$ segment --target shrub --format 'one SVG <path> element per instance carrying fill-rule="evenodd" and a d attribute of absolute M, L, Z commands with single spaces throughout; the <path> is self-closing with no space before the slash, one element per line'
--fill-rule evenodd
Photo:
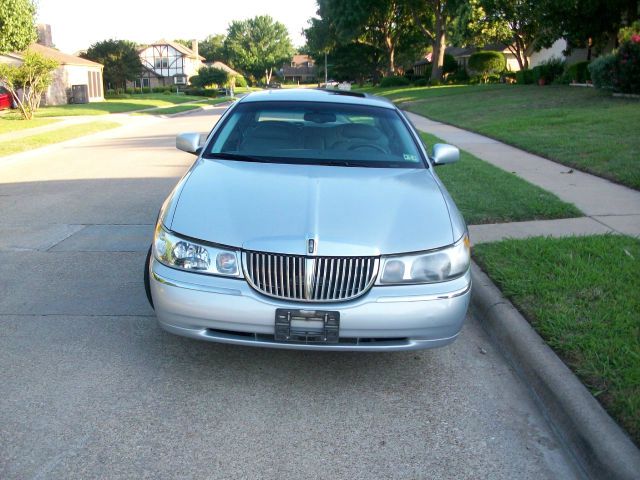
<path fill-rule="evenodd" d="M 115 93 L 112 89 L 110 94 L 108 91 L 105 95 L 105 99 L 127 99 L 131 97 L 131 95 L 123 93 Z"/>
<path fill-rule="evenodd" d="M 532 70 L 528 69 L 524 69 L 516 72 L 516 80 L 518 84 L 530 84 L 534 83 L 534 76 Z"/>
<path fill-rule="evenodd" d="M 562 75 L 565 67 L 565 63 L 562 59 L 555 57 L 551 57 L 551 58 L 532 69 L 534 80 L 537 83 L 541 81 L 545 84 L 550 84 Z"/>
<path fill-rule="evenodd" d="M 468 64 L 470 70 L 480 76 L 483 83 L 487 83 L 490 75 L 500 74 L 506 67 L 506 59 L 503 53 L 495 51 L 478 51 L 470 56 Z"/>
<path fill-rule="evenodd" d="M 454 56 L 450 54 L 445 53 L 444 57 L 443 66 L 443 74 L 446 75 L 455 73 L 458 70 L 459 66 Z"/>
<path fill-rule="evenodd" d="M 380 85 L 382 87 L 408 86 L 410 83 L 409 79 L 403 76 L 389 76 L 381 79 Z"/>
<path fill-rule="evenodd" d="M 624 93 L 640 94 L 640 35 L 638 35 L 635 42 L 634 38 L 621 44 L 616 54 L 616 62 L 614 68 L 614 88 Z"/>
<path fill-rule="evenodd" d="M 416 80 L 413 82 L 414 86 L 423 87 L 428 86 L 429 84 L 429 78 L 425 77 L 416 77 Z"/>
<path fill-rule="evenodd" d="M 614 72 L 615 64 L 617 60 L 615 55 L 611 54 L 601 56 L 591 62 L 588 68 L 593 83 L 596 88 L 603 89 L 612 89 L 614 85 Z"/>
<path fill-rule="evenodd" d="M 245 78 L 241 75 L 237 75 L 235 78 L 235 86 L 238 87 L 243 87 L 243 88 L 247 87 L 247 82 Z"/>
<path fill-rule="evenodd" d="M 447 78 L 448 81 L 451 81 L 451 83 L 461 84 L 468 83 L 470 79 L 470 78 L 467 72 L 464 68 L 459 68 L 457 71 L 448 77 Z"/>
<path fill-rule="evenodd" d="M 633 41 L 634 37 L 640 37 L 640 20 L 637 20 L 631 25 L 627 27 L 619 29 L 618 37 L 619 45 L 629 41 Z M 635 41 L 640 41 L 639 39 Z"/>
<path fill-rule="evenodd" d="M 591 80 L 588 67 L 590 63 L 587 61 L 582 61 L 570 65 L 565 68 L 563 75 L 559 78 L 559 82 L 564 84 L 577 83 L 585 83 Z"/>

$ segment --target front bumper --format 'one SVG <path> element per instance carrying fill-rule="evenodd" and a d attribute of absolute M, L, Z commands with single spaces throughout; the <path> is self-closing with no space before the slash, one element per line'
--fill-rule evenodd
<path fill-rule="evenodd" d="M 273 339 L 276 308 L 293 309 L 310 308 L 309 304 L 279 300 L 264 296 L 252 289 L 246 281 L 191 273 L 166 267 L 152 258 L 150 265 L 150 286 L 158 321 L 165 330 L 175 334 L 205 340 L 242 345 L 291 349 L 380 351 L 411 350 L 439 347 L 454 341 L 462 327 L 469 303 L 471 284 L 470 272 L 455 280 L 437 284 L 397 286 L 374 286 L 364 295 L 348 302 L 314 303 L 312 309 L 340 311 L 340 342 L 335 344 L 291 343 L 277 342 Z"/>

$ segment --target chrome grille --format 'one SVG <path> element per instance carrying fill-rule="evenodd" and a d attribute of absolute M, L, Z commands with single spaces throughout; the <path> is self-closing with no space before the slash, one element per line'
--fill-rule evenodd
<path fill-rule="evenodd" d="M 264 294 L 278 298 L 308 302 L 328 302 L 348 300 L 356 297 L 367 291 L 375 280 L 379 262 L 376 257 L 310 257 L 248 251 L 243 254 L 243 260 L 246 278 L 252 287 Z"/>

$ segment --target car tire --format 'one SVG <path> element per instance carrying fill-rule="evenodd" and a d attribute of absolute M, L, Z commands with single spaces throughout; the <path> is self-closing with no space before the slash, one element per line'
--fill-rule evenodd
<path fill-rule="evenodd" d="M 154 310 L 154 305 L 150 287 L 150 263 L 152 251 L 152 248 L 150 247 L 147 254 L 145 263 L 144 272 L 144 283 L 146 296 L 150 305 Z"/>

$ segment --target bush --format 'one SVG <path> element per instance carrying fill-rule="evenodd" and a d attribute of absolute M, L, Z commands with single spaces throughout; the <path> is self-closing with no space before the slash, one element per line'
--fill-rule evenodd
<path fill-rule="evenodd" d="M 423 87 L 428 86 L 429 84 L 429 78 L 427 77 L 416 77 L 415 81 L 413 83 L 414 86 Z"/>
<path fill-rule="evenodd" d="M 534 83 L 534 76 L 532 70 L 528 69 L 524 69 L 516 72 L 516 80 L 518 84 L 530 84 Z"/>
<path fill-rule="evenodd" d="M 469 83 L 470 78 L 467 72 L 464 68 L 459 68 L 457 71 L 448 77 L 446 79 L 452 83 L 459 84 Z"/>
<path fill-rule="evenodd" d="M 625 42 L 620 45 L 616 54 L 616 61 L 614 69 L 614 88 L 620 92 L 627 93 L 640 94 L 640 35 L 637 35 L 637 41 L 631 40 Z"/>
<path fill-rule="evenodd" d="M 450 54 L 445 53 L 444 57 L 443 66 L 443 74 L 446 75 L 456 73 L 459 67 L 459 66 L 454 56 Z"/>
<path fill-rule="evenodd" d="M 235 86 L 238 87 L 246 88 L 247 86 L 247 82 L 245 78 L 241 75 L 237 75 L 235 78 Z"/>
<path fill-rule="evenodd" d="M 478 51 L 471 55 L 468 62 L 469 69 L 474 73 L 479 75 L 484 83 L 487 83 L 490 75 L 500 74 L 499 73 L 506 69 L 506 59 L 503 53 L 495 51 Z"/>
<path fill-rule="evenodd" d="M 549 84 L 553 82 L 563 74 L 565 66 L 565 62 L 561 59 L 556 57 L 551 57 L 551 58 L 532 69 L 535 84 L 536 83 Z"/>
<path fill-rule="evenodd" d="M 384 87 L 409 86 L 410 80 L 403 76 L 389 76 L 383 78 L 380 82 L 380 87 Z"/>
<path fill-rule="evenodd" d="M 570 65 L 566 67 L 564 72 L 562 76 L 558 79 L 560 83 L 568 84 L 573 83 L 586 83 L 591 80 L 588 67 L 590 62 L 586 61 L 582 61 Z"/>
<path fill-rule="evenodd" d="M 107 92 L 105 95 L 105 99 L 126 99 L 131 98 L 131 95 L 123 93 L 116 93 L 112 90 L 109 91 L 112 93 Z"/>
<path fill-rule="evenodd" d="M 601 89 L 612 89 L 614 84 L 614 70 L 617 59 L 615 55 L 610 54 L 601 56 L 591 62 L 588 68 L 592 80 L 595 87 Z"/>

